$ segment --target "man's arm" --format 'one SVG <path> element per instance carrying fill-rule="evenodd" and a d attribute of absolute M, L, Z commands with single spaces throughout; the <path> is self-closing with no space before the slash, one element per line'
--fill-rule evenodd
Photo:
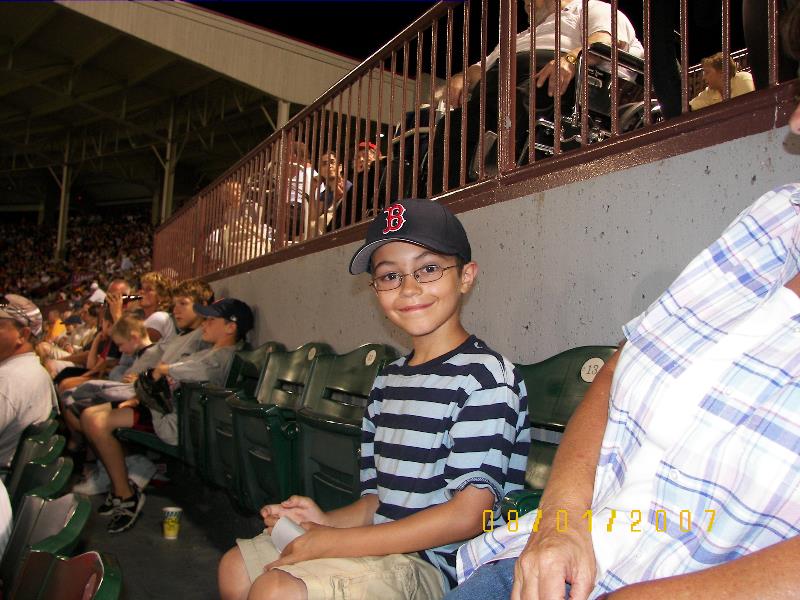
<path fill-rule="evenodd" d="M 547 81 L 549 96 L 554 96 L 556 89 L 556 63 L 561 71 L 561 85 L 559 95 L 563 95 L 569 84 L 575 76 L 577 69 L 577 63 L 567 59 L 568 55 L 577 58 L 582 51 L 582 46 L 578 45 L 566 53 L 562 53 L 559 58 L 548 62 L 535 76 L 536 87 L 541 88 Z M 596 31 L 588 36 L 587 41 L 589 46 L 594 43 L 604 43 L 609 45 L 613 42 L 610 33 L 606 31 Z"/>
<path fill-rule="evenodd" d="M 596 566 L 591 537 L 586 528 L 575 528 L 565 532 L 556 531 L 555 512 L 562 509 L 574 514 L 581 514 L 591 507 L 596 467 L 608 417 L 608 404 L 613 375 L 620 353 L 619 349 L 601 369 L 570 420 L 555 456 L 551 472 L 539 506 L 543 514 L 539 531 L 531 536 L 515 566 L 515 578 L 511 600 L 563 598 L 565 580 L 572 583 L 571 599 L 586 600 L 594 584 Z"/>
<path fill-rule="evenodd" d="M 800 537 L 795 537 L 735 560 L 696 572 L 640 583 L 626 587 L 604 597 L 610 600 L 692 600 L 701 597 L 707 600 L 750 600 L 755 597 L 761 600 L 790 600 L 796 598 L 800 589 L 800 571 L 797 566 L 800 555 Z"/>
<path fill-rule="evenodd" d="M 452 499 L 442 504 L 422 510 L 408 517 L 388 523 L 343 529 L 312 526 L 306 534 L 293 541 L 284 551 L 280 559 L 268 566 L 272 568 L 318 558 L 377 556 L 418 551 L 472 538 L 483 530 L 483 515 L 485 510 L 491 510 L 495 502 L 494 494 L 488 489 L 469 486 L 454 495 Z"/>

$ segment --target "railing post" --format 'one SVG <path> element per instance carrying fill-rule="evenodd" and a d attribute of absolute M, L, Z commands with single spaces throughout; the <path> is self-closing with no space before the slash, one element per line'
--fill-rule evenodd
<path fill-rule="evenodd" d="M 515 165 L 515 108 L 516 68 L 516 40 L 517 2 L 513 0 L 500 0 L 500 58 L 498 111 L 499 117 L 499 171 L 503 173 L 512 170 Z"/>

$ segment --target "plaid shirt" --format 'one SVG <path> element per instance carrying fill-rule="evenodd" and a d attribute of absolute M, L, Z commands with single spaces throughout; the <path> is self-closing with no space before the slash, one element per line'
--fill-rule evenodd
<path fill-rule="evenodd" d="M 688 428 L 665 454 L 655 474 L 651 505 L 643 508 L 640 538 L 634 547 L 602 574 L 590 598 L 635 582 L 695 571 L 738 558 L 797 535 L 800 530 L 800 314 L 795 314 L 779 330 L 735 361 L 709 388 Z M 628 341 L 617 365 L 612 386 L 608 420 L 594 483 L 593 511 L 609 506 L 622 486 L 630 462 L 650 430 L 660 426 L 651 419 L 655 402 L 642 402 L 668 394 L 671 382 L 691 365 L 696 357 L 727 334 L 730 328 L 800 272 L 800 183 L 770 191 L 741 213 L 721 237 L 696 257 L 658 300 L 623 328 Z M 521 518 L 518 535 L 501 528 L 469 542 L 458 551 L 458 572 L 460 581 L 483 563 L 519 556 L 525 545 L 535 514 Z M 666 512 L 666 531 L 656 531 L 656 510 Z M 682 510 L 691 513 L 692 525 L 683 532 L 679 525 Z"/>

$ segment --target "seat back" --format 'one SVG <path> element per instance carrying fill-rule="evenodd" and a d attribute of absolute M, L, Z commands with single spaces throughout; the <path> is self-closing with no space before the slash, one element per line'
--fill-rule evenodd
<path fill-rule="evenodd" d="M 55 499 L 48 500 L 34 495 L 26 495 L 22 502 L 9 539 L 7 549 L 0 564 L 0 577 L 6 590 L 11 589 L 20 567 L 28 553 L 33 550 L 45 551 L 57 554 L 68 554 L 74 549 L 89 518 L 91 511 L 91 504 L 88 498 L 73 494 L 68 494 Z"/>
<path fill-rule="evenodd" d="M 303 345 L 292 351 L 277 351 L 272 353 L 258 385 L 256 400 L 262 404 L 273 404 L 282 408 L 297 410 L 301 406 L 302 396 L 314 359 L 322 355 L 329 354 L 333 351 L 328 344 L 311 342 Z"/>
<path fill-rule="evenodd" d="M 232 370 L 237 370 L 236 377 L 229 377 L 225 390 L 206 387 L 201 405 L 203 413 L 201 420 L 204 424 L 203 444 L 205 454 L 202 462 L 205 466 L 203 477 L 212 484 L 221 487 L 228 488 L 232 487 L 234 464 L 233 431 L 231 410 L 225 400 L 232 392 L 247 397 L 253 397 L 264 369 L 272 352 L 285 349 L 283 345 L 276 342 L 269 342 L 256 350 L 248 353 L 237 353 Z"/>
<path fill-rule="evenodd" d="M 582 399 L 598 371 L 617 349 L 613 346 L 584 346 L 570 349 L 537 363 L 526 365 L 517 365 L 525 382 L 527 392 L 532 441 L 526 472 L 526 486 L 535 489 L 543 489 L 549 477 L 552 461 L 562 434 L 572 414 Z"/>
<path fill-rule="evenodd" d="M 304 492 L 311 495 L 324 511 L 339 507 L 359 498 L 359 462 L 362 419 L 375 378 L 382 367 L 399 355 L 390 345 L 368 344 L 342 355 L 319 356 L 313 367 L 303 399 L 303 405 L 298 414 L 298 424 L 300 429 L 298 462 L 303 474 Z"/>
<path fill-rule="evenodd" d="M 53 435 L 47 438 L 43 438 L 43 433 L 21 440 L 11 464 L 6 486 L 9 497 L 13 497 L 20 480 L 24 466 L 29 462 L 34 461 L 44 464 L 48 464 L 54 461 L 63 451 L 66 441 L 64 437 L 59 435 Z"/>
<path fill-rule="evenodd" d="M 73 461 L 68 457 L 59 457 L 48 464 L 44 464 L 38 461 L 27 462 L 22 470 L 18 485 L 11 499 L 12 510 L 16 510 L 22 498 L 26 494 L 38 495 L 43 498 L 54 498 L 60 495 L 66 488 L 73 469 Z"/>
<path fill-rule="evenodd" d="M 241 390 L 249 396 L 253 396 L 261 377 L 262 372 L 272 352 L 285 350 L 284 345 L 274 341 L 270 341 L 253 350 L 242 350 L 235 353 L 225 384 L 226 389 Z"/>
<path fill-rule="evenodd" d="M 33 437 L 41 437 L 48 439 L 55 434 L 58 428 L 58 421 L 54 418 L 50 418 L 43 421 L 31 424 L 25 428 L 22 433 L 22 439 Z"/>
<path fill-rule="evenodd" d="M 72 558 L 59 557 L 47 552 L 34 551 L 30 553 L 22 568 L 17 584 L 10 597 L 19 600 L 115 600 L 121 595 L 121 571 L 115 559 L 109 556 L 94 552 L 88 552 Z"/>

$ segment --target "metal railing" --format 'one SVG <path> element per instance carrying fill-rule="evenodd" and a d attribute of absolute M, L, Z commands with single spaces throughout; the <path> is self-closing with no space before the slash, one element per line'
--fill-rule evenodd
<path fill-rule="evenodd" d="M 433 197 L 492 178 L 499 178 L 570 151 L 576 153 L 639 128 L 653 127 L 666 116 L 656 96 L 666 88 L 652 68 L 655 52 L 664 52 L 662 20 L 653 18 L 655 3 L 673 4 L 666 0 L 645 0 L 636 43 L 631 42 L 628 16 L 618 11 L 618 0 L 609 1 L 610 36 L 588 31 L 588 0 L 577 0 L 551 20 L 551 31 L 541 24 L 525 37 L 529 22 L 514 0 L 500 0 L 496 18 L 489 13 L 497 6 L 486 0 L 457 4 L 440 3 L 427 12 L 184 205 L 157 232 L 154 245 L 154 268 L 169 268 L 180 278 L 208 275 L 343 230 L 372 217 L 393 198 Z M 689 100 L 704 86 L 700 65 L 689 66 L 688 0 L 673 1 L 680 38 L 674 68 L 681 85 L 668 91 L 678 99 L 681 112 L 689 111 Z M 777 0 L 767 0 L 767 64 L 759 66 L 771 85 L 778 83 Z M 531 85 L 529 73 L 540 74 L 556 56 L 554 39 L 563 40 L 552 78 L 557 90 L 570 79 L 566 94 L 549 96 Z M 746 50 L 731 52 L 730 0 L 722 0 L 721 51 L 745 71 L 750 67 Z M 579 54 L 563 42 L 567 33 L 575 43 L 575 22 L 566 20 L 576 10 L 583 15 L 578 26 Z M 731 98 L 730 65 L 724 60 L 722 100 Z M 491 52 L 490 36 L 499 32 L 499 45 Z M 457 85 L 465 72 L 465 85 Z"/>

